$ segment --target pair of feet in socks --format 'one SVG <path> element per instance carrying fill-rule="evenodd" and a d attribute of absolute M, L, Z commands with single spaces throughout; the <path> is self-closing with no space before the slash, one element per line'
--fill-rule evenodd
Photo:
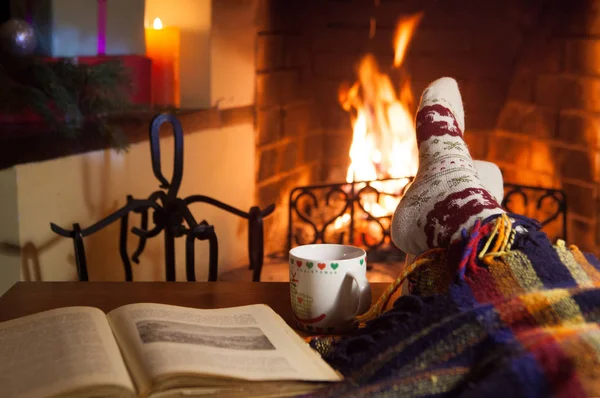
<path fill-rule="evenodd" d="M 398 206 L 393 217 L 391 233 L 393 242 L 405 253 L 415 255 L 435 247 L 447 247 L 453 241 L 459 238 L 463 229 L 470 231 L 477 221 L 505 212 L 499 204 L 502 196 L 502 177 L 498 168 L 489 162 L 474 162 L 463 139 L 463 133 L 465 128 L 463 104 L 458 86 L 454 79 L 445 77 L 435 81 L 428 86 L 423 93 L 416 118 L 416 134 L 419 151 L 419 167 L 415 179 Z"/>

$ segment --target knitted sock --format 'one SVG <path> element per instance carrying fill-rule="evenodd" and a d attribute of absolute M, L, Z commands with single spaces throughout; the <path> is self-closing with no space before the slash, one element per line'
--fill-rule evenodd
<path fill-rule="evenodd" d="M 392 221 L 392 241 L 405 253 L 416 254 L 435 247 L 445 247 L 460 236 L 462 229 L 470 230 L 477 220 L 504 212 L 491 194 L 481 184 L 467 147 L 463 140 L 464 122 L 464 113 L 461 96 L 456 81 L 450 78 L 441 78 L 430 84 L 423 94 L 416 119 L 416 131 L 420 160 L 419 168 L 415 179 L 397 208 Z"/>

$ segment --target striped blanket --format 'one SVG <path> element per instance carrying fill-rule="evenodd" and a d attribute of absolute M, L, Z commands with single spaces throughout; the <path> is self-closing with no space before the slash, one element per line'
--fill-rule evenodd
<path fill-rule="evenodd" d="M 427 251 L 414 262 L 418 264 L 408 277 L 410 295 L 401 296 L 394 302 L 393 307 L 368 322 L 350 336 L 343 338 L 314 338 L 311 343 L 331 365 L 346 375 L 346 381 L 321 391 L 314 396 L 371 397 L 413 397 L 430 396 L 493 397 L 600 396 L 600 264 L 596 258 L 560 241 L 555 246 L 550 243 L 537 222 L 517 215 L 491 218 L 477 225 L 470 234 L 447 249 Z"/>

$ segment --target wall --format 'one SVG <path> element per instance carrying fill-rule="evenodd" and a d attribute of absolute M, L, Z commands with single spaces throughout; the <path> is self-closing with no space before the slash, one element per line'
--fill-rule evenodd
<path fill-rule="evenodd" d="M 152 174 L 148 142 L 134 144 L 126 154 L 109 150 L 93 152 L 39 163 L 20 165 L 1 174 L 8 176 L 15 172 L 18 184 L 2 178 L 3 206 L 10 204 L 10 198 L 16 198 L 18 209 L 18 227 L 14 222 L 6 225 L 13 225 L 12 230 L 3 231 L 3 243 L 20 247 L 23 278 L 27 280 L 73 280 L 77 278 L 71 240 L 56 236 L 50 229 L 50 221 L 69 229 L 75 221 L 86 227 L 106 216 L 125 204 L 126 195 L 130 194 L 137 198 L 144 198 L 157 189 L 159 185 Z M 255 145 L 255 135 L 252 123 L 197 132 L 185 135 L 184 176 L 179 193 L 180 198 L 195 194 L 204 194 L 247 211 L 254 203 L 253 166 L 255 162 L 254 152 L 247 150 Z M 191 209 L 198 221 L 205 219 L 215 226 L 220 245 L 219 271 L 224 272 L 233 267 L 247 264 L 246 244 L 239 244 L 247 240 L 246 221 L 204 205 L 193 205 Z M 85 240 L 90 280 L 124 280 L 123 271 L 118 252 L 119 222 Z M 162 234 L 149 240 L 139 265 L 134 265 L 134 280 L 164 280 L 164 255 Z M 197 280 L 207 279 L 208 249 L 206 244 L 198 242 L 196 246 Z M 172 172 L 172 138 L 166 135 L 161 140 L 163 175 L 170 176 Z M 184 239 L 180 238 L 176 245 L 177 280 L 185 280 L 184 251 Z M 130 235 L 130 254 L 136 248 L 134 236 Z M 139 216 L 133 216 L 130 223 L 139 226 Z M 18 242 L 15 241 L 15 227 L 18 232 Z"/>
<path fill-rule="evenodd" d="M 276 212 L 265 221 L 265 248 L 267 253 L 282 251 L 286 246 L 288 194 L 292 188 L 320 181 L 322 177 L 323 151 L 323 131 L 316 111 L 318 96 L 310 56 L 311 42 L 307 31 L 313 11 L 317 9 L 315 2 L 263 0 L 259 2 L 258 17 L 258 31 L 256 51 L 256 106 L 257 128 L 257 161 L 255 171 L 258 202 L 262 208 L 272 203 L 276 204 Z"/>
<path fill-rule="evenodd" d="M 0 171 L 0 198 L 2 198 L 2 206 L 0 206 L 0 243 L 0 274 L 0 296 L 20 279 L 21 270 L 18 246 L 16 244 L 19 240 L 18 205 L 17 197 L 15 194 L 17 187 L 17 171 L 13 168 Z"/>

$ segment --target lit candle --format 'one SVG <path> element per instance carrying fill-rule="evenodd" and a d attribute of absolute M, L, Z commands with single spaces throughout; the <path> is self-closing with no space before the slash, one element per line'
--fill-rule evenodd
<path fill-rule="evenodd" d="M 163 27 L 160 18 L 156 18 L 153 23 L 153 27 L 145 30 L 147 57 L 152 60 L 152 104 L 159 106 L 179 106 L 180 102 L 179 68 L 180 50 L 180 30 L 176 27 Z"/>

